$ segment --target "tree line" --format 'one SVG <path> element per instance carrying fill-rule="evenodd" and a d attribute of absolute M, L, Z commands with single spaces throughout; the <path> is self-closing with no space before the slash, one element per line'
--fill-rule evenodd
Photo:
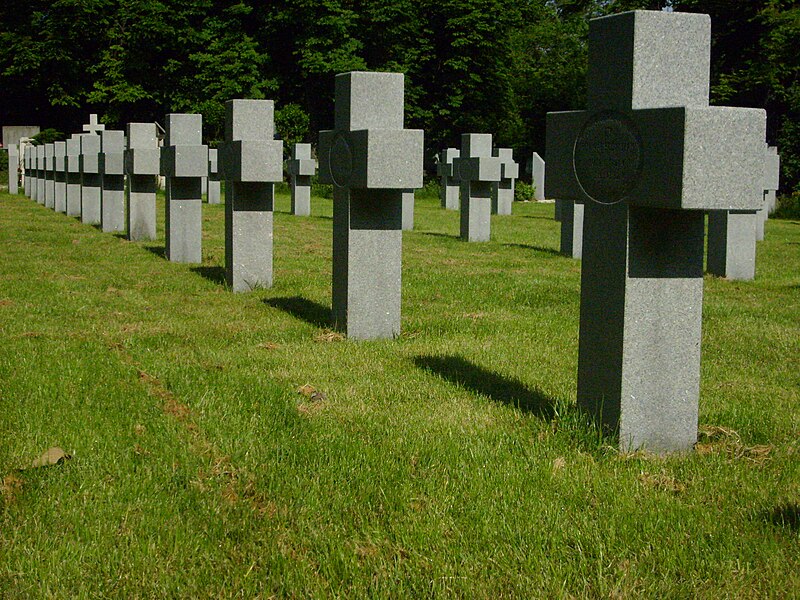
<path fill-rule="evenodd" d="M 285 142 L 316 141 L 317 131 L 333 126 L 333 75 L 350 70 L 398 71 L 406 73 L 406 127 L 424 128 L 429 151 L 458 145 L 462 132 L 493 132 L 498 146 L 513 147 L 518 161 L 535 150 L 544 155 L 545 115 L 548 111 L 584 108 L 588 21 L 592 17 L 636 8 L 661 9 L 665 0 L 271 0 L 7 0 L 0 5 L 0 79 L 6 124 L 35 124 L 67 131 L 77 131 L 89 112 L 97 112 L 109 127 L 122 127 L 129 121 L 161 121 L 167 112 L 201 112 L 204 117 L 204 138 L 213 144 L 221 140 L 224 129 L 224 101 L 233 98 L 268 98 L 276 100 L 276 128 Z M 794 0 L 672 0 L 673 10 L 709 13 L 712 18 L 712 103 L 766 108 L 768 112 L 768 142 L 779 146 L 782 159 L 782 191 L 800 191 L 800 60 L 795 46 L 800 40 L 800 8 Z"/>

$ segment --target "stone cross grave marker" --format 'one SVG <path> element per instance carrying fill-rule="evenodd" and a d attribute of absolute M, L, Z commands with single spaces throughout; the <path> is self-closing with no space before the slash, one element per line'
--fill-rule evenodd
<path fill-rule="evenodd" d="M 710 22 L 708 15 L 649 11 L 635 11 L 591 20 L 589 36 L 588 110 L 547 115 L 547 196 L 585 203 L 581 295 L 578 379 L 578 403 L 607 429 L 618 432 L 621 450 L 679 451 L 691 449 L 697 437 L 703 271 L 704 210 L 754 210 L 760 204 L 766 117 L 763 110 L 709 106 Z"/>
<path fill-rule="evenodd" d="M 460 182 L 460 235 L 462 239 L 472 242 L 489 241 L 491 230 L 491 204 L 493 183 L 500 181 L 502 174 L 501 159 L 492 155 L 492 134 L 463 134 L 460 152 L 460 156 L 455 158 L 453 163 Z"/>
<path fill-rule="evenodd" d="M 156 239 L 156 202 L 157 178 L 160 172 L 160 153 L 155 123 L 132 122 L 127 124 L 127 135 L 125 155 L 125 169 L 128 179 L 128 187 L 126 195 L 126 225 L 127 239 L 134 241 Z"/>
<path fill-rule="evenodd" d="M 536 201 L 541 201 L 545 200 L 545 162 L 538 153 L 533 152 L 532 156 L 531 167 L 532 182 L 534 187 L 534 197 Z"/>
<path fill-rule="evenodd" d="M 101 177 L 99 165 L 100 143 L 100 136 L 95 133 L 84 133 L 79 136 L 80 142 L 81 203 L 81 221 L 85 224 L 101 224 Z"/>
<path fill-rule="evenodd" d="M 66 212 L 68 216 L 77 217 L 81 217 L 81 181 L 80 162 L 81 134 L 74 134 L 66 140 Z"/>
<path fill-rule="evenodd" d="M 764 227 L 769 215 L 776 209 L 776 193 L 779 188 L 780 166 L 780 158 L 777 152 L 777 147 L 765 145 L 766 151 L 764 166 L 764 207 L 758 212 L 761 219 L 757 224 L 756 234 L 758 242 L 764 240 Z"/>
<path fill-rule="evenodd" d="M 453 164 L 454 159 L 460 154 L 458 148 L 448 148 L 441 151 L 437 165 L 437 174 L 440 178 L 440 197 L 441 207 L 450 210 L 459 210 L 459 182 Z"/>
<path fill-rule="evenodd" d="M 225 234 L 226 279 L 234 292 L 241 292 L 260 287 L 271 287 L 273 282 L 273 246 L 274 184 L 283 180 L 283 142 L 274 138 L 274 101 L 238 99 L 226 102 L 225 142 L 220 151 L 226 181 Z"/>
<path fill-rule="evenodd" d="M 66 141 L 56 141 L 54 144 L 54 211 L 61 213 L 66 213 L 66 171 L 67 167 L 66 162 Z"/>
<path fill-rule="evenodd" d="M 749 211 L 738 211 L 708 210 L 707 260 L 707 271 L 712 274 L 732 280 L 753 280 L 755 275 L 756 245 L 756 236 L 757 224 L 761 217 L 755 210 Z"/>
<path fill-rule="evenodd" d="M 414 229 L 415 190 L 411 189 L 407 189 L 402 191 L 402 201 L 401 199 L 402 206 L 401 229 L 405 231 L 410 231 Z"/>
<path fill-rule="evenodd" d="M 173 113 L 166 115 L 166 136 L 164 146 L 161 150 L 161 174 L 166 177 L 165 192 L 165 226 L 166 256 L 171 262 L 194 263 L 202 263 L 202 178 L 208 175 L 208 147 L 202 144 L 202 114 L 181 114 Z"/>
<path fill-rule="evenodd" d="M 286 161 L 286 170 L 290 177 L 291 195 L 291 211 L 294 216 L 310 216 L 311 212 L 310 198 L 311 192 L 311 177 L 317 172 L 317 161 L 311 157 L 311 144 L 303 143 L 296 143 L 292 150 L 292 158 Z"/>
<path fill-rule="evenodd" d="M 101 175 L 101 229 L 105 232 L 121 232 L 125 230 L 124 154 L 125 146 L 124 132 L 119 130 L 100 130 L 101 150 L 99 156 L 99 164 Z"/>
<path fill-rule="evenodd" d="M 492 190 L 492 214 L 507 215 L 511 215 L 514 198 L 515 185 L 515 181 L 519 176 L 519 165 L 513 159 L 513 151 L 509 148 L 496 148 L 492 154 L 501 160 L 501 180 L 493 183 Z"/>
<path fill-rule="evenodd" d="M 45 143 L 44 148 L 45 172 L 44 171 L 45 189 L 45 200 L 44 205 L 48 208 L 55 209 L 55 199 L 54 195 L 55 189 L 54 171 L 55 167 L 54 143 Z"/>
<path fill-rule="evenodd" d="M 98 118 L 97 114 L 92 113 L 89 117 L 89 123 L 82 126 L 83 132 L 88 133 L 98 134 L 105 129 L 105 125 L 98 122 Z"/>
<path fill-rule="evenodd" d="M 207 204 L 221 204 L 221 171 L 218 156 L 218 150 L 214 148 L 209 148 L 209 170 L 207 186 Z"/>
<path fill-rule="evenodd" d="M 18 178 L 19 156 L 19 152 L 17 144 L 11 144 L 8 149 L 8 170 L 9 192 L 11 194 L 18 194 Z"/>
<path fill-rule="evenodd" d="M 32 168 L 31 164 L 32 150 L 32 145 L 27 145 L 22 149 L 23 159 L 23 172 L 24 170 L 23 181 L 24 193 L 26 197 L 31 198 L 32 194 L 31 188 L 32 188 L 31 180 Z"/>
<path fill-rule="evenodd" d="M 404 75 L 398 73 L 350 72 L 337 75 L 335 79 L 335 129 L 319 132 L 320 181 L 334 185 L 332 313 L 335 326 L 354 339 L 379 339 L 396 337 L 400 332 L 402 261 L 402 192 L 422 187 L 424 131 L 404 129 Z"/>
<path fill-rule="evenodd" d="M 46 192 L 45 157 L 45 145 L 36 145 L 36 178 L 35 199 L 40 205 L 45 205 L 46 197 Z"/>

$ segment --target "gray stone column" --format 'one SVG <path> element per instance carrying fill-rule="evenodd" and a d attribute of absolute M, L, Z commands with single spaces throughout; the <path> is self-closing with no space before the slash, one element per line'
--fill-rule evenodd
<path fill-rule="evenodd" d="M 491 210 L 493 183 L 500 181 L 502 172 L 501 159 L 492 156 L 492 134 L 463 134 L 460 155 L 454 159 L 454 169 L 458 174 L 460 185 L 460 235 L 462 239 L 471 242 L 489 241 L 491 232 Z"/>
<path fill-rule="evenodd" d="M 58 141 L 54 143 L 54 211 L 61 213 L 66 213 L 66 141 Z"/>
<path fill-rule="evenodd" d="M 283 180 L 283 142 L 274 139 L 274 102 L 270 100 L 237 100 L 226 101 L 226 122 L 225 143 L 221 146 L 222 160 L 226 183 L 225 224 L 225 244 L 226 279 L 234 292 L 242 292 L 261 287 L 271 287 L 273 280 L 273 235 L 274 183 Z"/>
<path fill-rule="evenodd" d="M 79 135 L 80 143 L 81 190 L 81 221 L 85 224 L 101 224 L 101 177 L 99 168 L 100 136 L 93 133 L 87 133 Z"/>
<path fill-rule="evenodd" d="M 73 134 L 66 142 L 66 212 L 68 216 L 81 218 L 81 184 L 80 161 L 80 149 L 81 145 L 80 138 L 81 134 Z"/>
<path fill-rule="evenodd" d="M 647 449 L 658 452 L 689 450 L 696 441 L 700 371 L 704 210 L 756 210 L 760 201 L 766 114 L 761 110 L 709 106 L 710 21 L 707 15 L 653 11 L 637 11 L 591 20 L 589 33 L 588 112 L 550 113 L 547 118 L 547 196 L 585 203 L 583 238 L 578 379 L 578 403 L 608 430 L 618 433 L 621 450 Z"/>
<path fill-rule="evenodd" d="M 202 185 L 201 178 L 207 175 L 208 163 L 208 147 L 202 144 L 202 114 L 176 114 L 166 114 L 166 133 L 165 144 L 161 151 L 161 174 L 165 176 L 165 247 L 167 257 L 171 262 L 194 263 L 202 263 Z"/>
<path fill-rule="evenodd" d="M 400 331 L 402 262 L 402 190 L 422 187 L 423 131 L 404 129 L 404 75 L 393 73 L 353 72 L 336 75 L 335 130 L 319 132 L 320 181 L 334 185 L 332 313 L 335 326 L 354 339 L 396 338 Z"/>
<path fill-rule="evenodd" d="M 156 239 L 156 202 L 157 180 L 160 170 L 160 154 L 155 123 L 128 123 L 127 128 L 127 137 L 125 157 L 125 168 L 128 178 L 128 186 L 126 198 L 126 226 L 127 238 L 132 241 L 152 240 Z"/>

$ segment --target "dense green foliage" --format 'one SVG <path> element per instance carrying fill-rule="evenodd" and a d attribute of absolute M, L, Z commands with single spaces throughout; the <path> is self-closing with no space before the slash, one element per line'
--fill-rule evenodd
<path fill-rule="evenodd" d="M 8 0 L 0 5 L 0 83 L 8 102 L 4 112 L 8 122 L 33 123 L 66 131 L 75 130 L 89 112 L 99 112 L 104 123 L 119 127 L 129 121 L 160 120 L 170 111 L 194 111 L 203 113 L 209 143 L 221 139 L 225 100 L 235 97 L 275 98 L 279 132 L 286 141 L 315 140 L 317 131 L 332 124 L 333 74 L 357 68 L 406 72 L 407 125 L 425 129 L 428 152 L 457 144 L 462 131 L 494 132 L 498 145 L 511 146 L 521 162 L 533 149 L 544 155 L 544 116 L 547 111 L 583 108 L 588 17 L 635 8 L 661 9 L 664 0 L 394 0 L 278 0 L 271 2 L 244 0 Z M 794 46 L 800 35 L 800 8 L 791 0 L 671 0 L 674 9 L 707 13 L 712 15 L 713 37 L 712 101 L 719 103 L 767 108 L 769 115 L 768 142 L 779 145 L 783 163 L 783 190 L 800 190 L 800 60 Z"/>

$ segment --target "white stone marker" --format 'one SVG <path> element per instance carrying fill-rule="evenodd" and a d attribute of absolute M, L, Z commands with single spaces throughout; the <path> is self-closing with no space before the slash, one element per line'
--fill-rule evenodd
<path fill-rule="evenodd" d="M 101 227 L 103 232 L 121 232 L 125 230 L 124 152 L 125 148 L 124 132 L 120 130 L 103 130 L 100 132 L 101 148 L 99 156 L 99 165 L 101 173 Z"/>
<path fill-rule="evenodd" d="M 274 102 L 270 100 L 237 99 L 226 102 L 225 142 L 220 149 L 226 183 L 225 232 L 226 279 L 234 292 L 241 292 L 260 287 L 271 287 L 273 280 L 273 222 L 274 184 L 283 180 L 283 142 L 274 138 Z"/>
<path fill-rule="evenodd" d="M 532 181 L 534 188 L 534 197 L 536 201 L 541 201 L 545 200 L 545 174 L 546 166 L 545 162 L 538 153 L 533 152 L 531 165 Z"/>
<path fill-rule="evenodd" d="M 311 157 L 311 144 L 299 143 L 292 148 L 292 158 L 286 161 L 285 168 L 290 177 L 291 195 L 291 211 L 294 216 L 310 216 L 311 212 L 310 196 L 311 192 L 311 178 L 317 171 L 317 161 Z"/>
<path fill-rule="evenodd" d="M 585 203 L 578 375 L 578 403 L 608 430 L 618 432 L 621 450 L 644 449 L 659 452 L 691 450 L 697 438 L 703 272 L 704 210 L 756 210 L 760 204 L 766 119 L 764 110 L 709 106 L 710 22 L 708 15 L 651 11 L 635 11 L 591 20 L 589 29 L 588 111 L 549 114 L 547 118 L 547 196 Z"/>
<path fill-rule="evenodd" d="M 156 202 L 157 178 L 160 172 L 160 154 L 155 123 L 128 123 L 127 128 L 127 136 L 125 158 L 125 168 L 128 178 L 128 187 L 126 197 L 126 226 L 127 238 L 132 241 L 151 240 L 156 239 Z"/>
<path fill-rule="evenodd" d="M 400 333 L 402 256 L 402 191 L 422 187 L 424 131 L 404 129 L 404 75 L 398 73 L 348 72 L 335 77 L 335 130 L 321 131 L 319 145 L 320 181 L 334 185 L 333 246 L 333 274 L 332 289 L 334 326 L 345 331 L 348 338 L 363 339 L 395 338 Z"/>
<path fill-rule="evenodd" d="M 202 203 L 201 178 L 207 175 L 208 167 L 208 147 L 202 144 L 202 114 L 166 114 L 166 133 L 165 144 L 161 151 L 161 174 L 166 177 L 165 194 L 165 226 L 166 256 L 171 262 L 194 263 L 202 263 Z"/>
<path fill-rule="evenodd" d="M 492 134 L 463 134 L 460 155 L 454 159 L 454 169 L 458 174 L 460 185 L 460 234 L 462 239 L 471 242 L 489 241 L 491 230 L 491 218 L 492 184 L 500 181 L 502 174 L 501 159 L 492 155 Z"/>
<path fill-rule="evenodd" d="M 80 218 L 81 214 L 81 181 L 80 162 L 81 134 L 74 134 L 66 140 L 66 215 Z"/>
<path fill-rule="evenodd" d="M 519 165 L 513 159 L 513 151 L 509 148 L 495 148 L 493 155 L 501 160 L 501 180 L 492 184 L 492 214 L 507 215 L 511 215 L 514 198 L 515 185 L 515 181 L 519 176 Z"/>
<path fill-rule="evenodd" d="M 66 179 L 67 175 L 66 154 L 66 141 L 56 141 L 54 144 L 54 211 L 61 213 L 66 213 Z"/>
<path fill-rule="evenodd" d="M 450 210 L 459 210 L 459 181 L 453 165 L 453 161 L 459 154 L 458 148 L 448 148 L 441 151 L 437 165 L 437 174 L 440 178 L 440 197 L 441 207 Z"/>

